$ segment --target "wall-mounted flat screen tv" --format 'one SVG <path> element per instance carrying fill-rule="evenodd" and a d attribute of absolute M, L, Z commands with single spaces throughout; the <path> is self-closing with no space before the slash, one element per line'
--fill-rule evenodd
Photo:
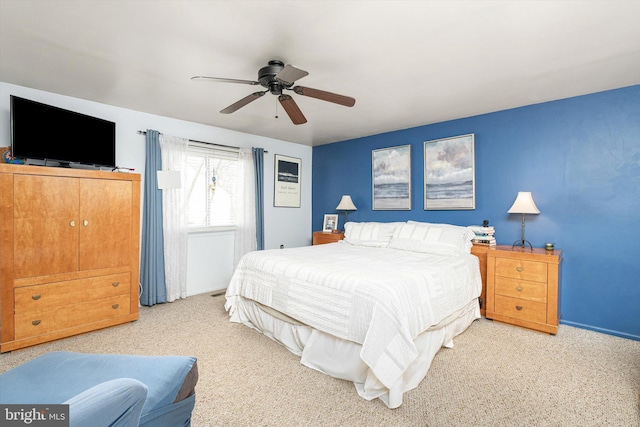
<path fill-rule="evenodd" d="M 20 158 L 36 159 L 56 162 L 63 166 L 68 166 L 72 163 L 109 167 L 115 168 L 115 123 L 110 121 L 49 105 L 11 95 L 10 103 L 12 156 Z"/>

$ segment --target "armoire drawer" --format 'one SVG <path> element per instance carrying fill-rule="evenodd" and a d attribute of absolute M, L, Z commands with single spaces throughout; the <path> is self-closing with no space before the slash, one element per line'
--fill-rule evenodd
<path fill-rule="evenodd" d="M 543 262 L 529 261 L 519 259 L 503 258 L 495 258 L 495 275 L 499 276 L 538 282 L 547 282 L 547 263 Z"/>
<path fill-rule="evenodd" d="M 526 320 L 537 323 L 546 323 L 547 308 L 547 304 L 537 302 L 514 298 L 499 295 L 495 295 L 495 313 L 518 319 Z"/>
<path fill-rule="evenodd" d="M 66 305 L 45 311 L 26 312 L 15 316 L 15 339 L 17 340 L 63 330 L 68 328 L 100 321 L 116 317 L 130 315 L 130 296 L 126 294 L 72 304 Z"/>
<path fill-rule="evenodd" d="M 108 297 L 130 293 L 130 273 L 125 273 L 81 279 L 14 288 L 15 315 L 45 311 L 66 305 L 96 300 Z"/>
<path fill-rule="evenodd" d="M 495 279 L 495 294 L 545 303 L 547 302 L 547 282 L 535 282 L 496 276 Z"/>

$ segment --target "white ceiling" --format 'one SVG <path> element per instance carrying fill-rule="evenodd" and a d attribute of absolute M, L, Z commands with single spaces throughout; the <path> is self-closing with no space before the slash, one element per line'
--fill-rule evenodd
<path fill-rule="evenodd" d="M 122 0 L 118 1 L 48 0 L 0 0 L 0 81 L 140 111 L 308 145 L 323 144 L 605 90 L 640 84 L 640 1 L 236 1 Z M 298 84 L 354 97 L 357 101 L 352 109 L 291 93 L 309 122 L 294 126 L 270 93 L 228 116 L 218 111 L 257 90 L 256 86 L 190 80 L 196 74 L 256 81 L 258 69 L 272 59 L 279 59 L 311 73 Z"/>

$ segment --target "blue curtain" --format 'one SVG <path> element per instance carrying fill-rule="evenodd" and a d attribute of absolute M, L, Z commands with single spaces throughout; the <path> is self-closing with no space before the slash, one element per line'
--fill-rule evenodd
<path fill-rule="evenodd" d="M 160 133 L 154 130 L 146 130 L 146 150 L 144 184 L 143 215 L 141 251 L 141 288 L 140 303 L 148 307 L 158 303 L 163 303 L 167 301 L 165 276 L 162 201 L 162 191 L 157 188 L 157 171 L 162 169 L 161 151 L 159 139 Z"/>
<path fill-rule="evenodd" d="M 264 250 L 264 148 L 252 148 L 255 176 L 255 198 L 256 220 L 256 232 L 257 250 Z"/>

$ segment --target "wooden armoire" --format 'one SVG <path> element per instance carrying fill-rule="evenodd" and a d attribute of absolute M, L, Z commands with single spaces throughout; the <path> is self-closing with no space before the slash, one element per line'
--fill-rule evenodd
<path fill-rule="evenodd" d="M 140 224 L 140 175 L 114 172 L 5 164 L 0 164 L 0 353 L 135 320 L 138 316 Z"/>

